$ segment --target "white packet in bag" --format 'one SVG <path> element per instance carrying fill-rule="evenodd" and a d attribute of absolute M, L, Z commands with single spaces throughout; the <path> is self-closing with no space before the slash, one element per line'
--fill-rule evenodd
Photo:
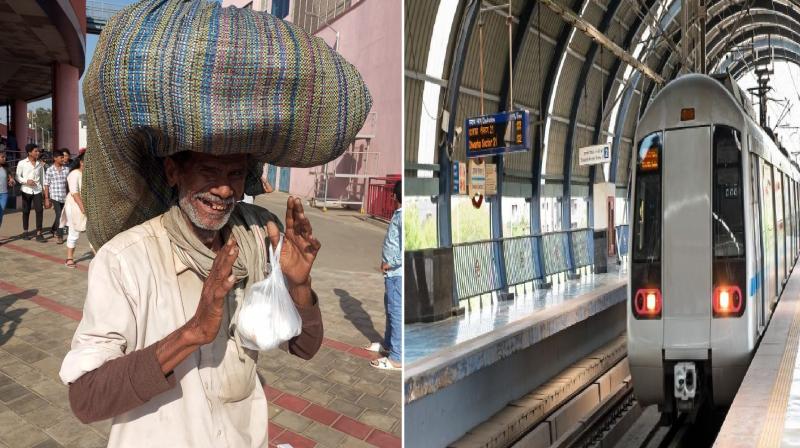
<path fill-rule="evenodd" d="M 279 261 L 284 236 L 282 234 L 280 240 L 275 250 L 268 242 L 271 272 L 268 277 L 254 284 L 247 293 L 237 319 L 237 329 L 243 346 L 250 349 L 263 351 L 277 347 L 282 342 L 301 334 L 302 320 L 286 287 Z"/>

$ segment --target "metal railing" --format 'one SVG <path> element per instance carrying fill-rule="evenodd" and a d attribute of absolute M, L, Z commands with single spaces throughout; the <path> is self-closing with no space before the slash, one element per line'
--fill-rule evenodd
<path fill-rule="evenodd" d="M 323 27 L 328 26 L 338 17 L 363 0 L 298 0 L 295 8 L 295 12 L 298 16 L 293 18 L 293 22 L 301 27 L 310 34 L 314 34 Z"/>
<path fill-rule="evenodd" d="M 92 34 L 99 34 L 106 25 L 109 19 L 123 8 L 124 4 L 118 1 L 87 0 L 86 5 L 87 27 L 87 33 Z"/>
<path fill-rule="evenodd" d="M 593 230 L 588 228 L 550 232 L 539 235 L 529 235 L 454 244 L 453 251 L 456 286 L 456 299 L 461 300 L 496 291 L 512 286 L 539 280 L 545 280 L 551 276 L 593 265 L 594 255 Z M 505 257 L 505 285 L 498 269 L 499 263 L 494 262 L 497 256 Z M 573 259 L 571 264 L 568 254 L 570 238 L 573 246 Z M 538 253 L 541 245 L 543 265 L 539 262 Z"/>

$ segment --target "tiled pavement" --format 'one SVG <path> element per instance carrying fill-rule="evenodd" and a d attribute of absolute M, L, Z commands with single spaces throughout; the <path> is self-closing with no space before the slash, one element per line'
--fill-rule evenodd
<path fill-rule="evenodd" d="M 373 355 L 357 347 L 383 334 L 383 280 L 377 269 L 385 227 L 362 221 L 351 213 L 330 210 L 326 213 L 307 208 L 316 235 L 324 245 L 312 272 L 313 284 L 320 298 L 326 338 L 318 354 L 308 362 L 279 351 L 266 352 L 259 359 L 259 370 L 269 402 L 270 444 L 289 443 L 296 447 L 316 446 L 383 447 L 400 446 L 401 418 L 401 373 L 376 370 L 367 364 Z M 110 426 L 110 420 L 84 426 L 70 413 L 66 389 L 58 379 L 58 371 L 80 317 L 86 288 L 86 273 L 91 257 L 86 239 L 80 240 L 77 251 L 78 270 L 63 267 L 64 248 L 51 240 L 45 243 L 7 238 L 21 232 L 21 215 L 13 212 L 6 215 L 0 233 L 0 447 L 84 447 L 105 446 Z M 286 195 L 281 193 L 258 197 L 255 203 L 266 206 L 283 218 Z M 45 222 L 52 221 L 52 211 L 46 211 Z"/>

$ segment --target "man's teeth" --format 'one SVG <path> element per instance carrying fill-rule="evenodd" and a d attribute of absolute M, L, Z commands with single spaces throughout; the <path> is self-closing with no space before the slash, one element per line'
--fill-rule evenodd
<path fill-rule="evenodd" d="M 205 204 L 212 209 L 216 211 L 223 211 L 226 209 L 226 205 L 224 203 L 220 203 L 212 202 L 206 200 L 202 200 L 204 204 Z"/>

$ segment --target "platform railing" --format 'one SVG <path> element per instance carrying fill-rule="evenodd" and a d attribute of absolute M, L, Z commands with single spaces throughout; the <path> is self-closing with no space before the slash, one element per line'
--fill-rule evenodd
<path fill-rule="evenodd" d="M 459 301 L 480 295 L 500 291 L 512 286 L 538 281 L 544 281 L 553 276 L 568 272 L 573 272 L 581 268 L 593 265 L 594 256 L 593 229 L 583 228 L 551 232 L 538 235 L 528 235 L 453 244 L 454 273 L 456 282 L 456 293 L 454 299 Z M 495 259 L 497 255 L 505 257 L 505 285 L 501 276 Z M 573 245 L 574 259 L 571 266 L 567 252 L 570 239 Z M 543 254 L 543 266 L 539 263 L 537 254 L 540 246 Z"/>
<path fill-rule="evenodd" d="M 494 259 L 497 247 L 503 241 L 499 239 L 491 239 L 466 243 L 454 244 L 453 251 L 457 296 L 458 300 L 496 291 L 503 288 L 498 269 L 498 265 Z"/>

